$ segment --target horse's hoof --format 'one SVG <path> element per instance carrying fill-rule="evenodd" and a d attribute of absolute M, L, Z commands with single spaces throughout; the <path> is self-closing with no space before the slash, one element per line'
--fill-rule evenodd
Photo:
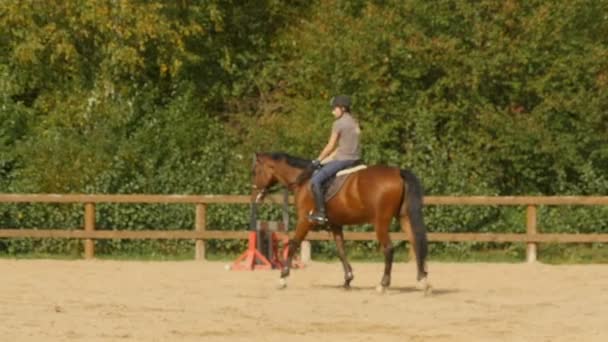
<path fill-rule="evenodd" d="M 278 287 L 276 288 L 281 289 L 285 289 L 287 287 L 287 283 L 285 279 L 286 278 L 280 278 Z"/>
<path fill-rule="evenodd" d="M 380 284 L 376 286 L 376 291 L 379 293 L 384 294 L 386 291 L 387 287 Z"/>
<path fill-rule="evenodd" d="M 425 296 L 426 295 L 430 295 L 432 292 L 432 287 L 428 281 L 427 278 L 424 278 L 417 282 L 416 289 L 424 291 Z"/>
<path fill-rule="evenodd" d="M 345 279 L 345 281 L 343 287 L 346 289 L 351 289 L 351 288 L 350 284 L 353 279 L 354 278 L 349 278 L 351 279 Z"/>

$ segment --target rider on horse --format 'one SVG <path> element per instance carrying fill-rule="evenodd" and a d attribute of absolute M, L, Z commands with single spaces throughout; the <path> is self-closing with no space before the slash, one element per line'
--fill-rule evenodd
<path fill-rule="evenodd" d="M 316 211 L 309 216 L 309 220 L 314 223 L 321 224 L 327 223 L 324 195 L 322 189 L 323 183 L 333 176 L 339 171 L 354 165 L 360 160 L 360 126 L 350 113 L 351 100 L 348 96 L 340 95 L 332 98 L 330 103 L 335 120 L 332 126 L 331 134 L 328 142 L 317 158 L 313 163 L 314 168 L 322 166 L 311 178 L 311 187 L 315 202 Z"/>

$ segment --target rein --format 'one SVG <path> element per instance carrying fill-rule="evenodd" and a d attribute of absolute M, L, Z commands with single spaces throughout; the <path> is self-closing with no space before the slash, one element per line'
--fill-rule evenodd
<path fill-rule="evenodd" d="M 260 198 L 262 198 L 269 194 L 269 193 L 277 191 L 280 186 L 279 184 L 275 184 L 275 185 L 261 189 L 260 189 L 258 194 L 256 197 L 256 201 Z M 286 188 L 290 191 L 296 190 L 294 189 L 301 184 L 296 181 L 293 182 L 288 182 L 290 183 L 286 184 Z M 257 189 L 254 184 L 253 188 L 257 190 Z"/>
<path fill-rule="evenodd" d="M 309 167 L 305 167 L 299 175 L 292 181 L 286 181 L 285 187 L 290 191 L 294 191 L 300 186 L 307 180 L 309 179 L 314 171 L 314 169 Z M 256 198 L 256 201 L 261 199 L 269 193 L 276 191 L 276 185 L 259 189 L 253 183 L 253 188 L 259 192 Z M 257 159 L 254 155 L 253 165 L 254 169 L 257 162 Z"/>

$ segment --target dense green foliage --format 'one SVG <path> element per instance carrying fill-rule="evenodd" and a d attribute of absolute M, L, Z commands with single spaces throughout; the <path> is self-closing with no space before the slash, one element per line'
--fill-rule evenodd
<path fill-rule="evenodd" d="M 333 94 L 352 94 L 355 112 L 363 127 L 365 161 L 410 167 L 423 181 L 427 194 L 513 195 L 534 194 L 606 195 L 608 190 L 608 0 L 547 1 L 543 0 L 481 0 L 291 1 L 261 0 L 107 1 L 103 0 L 37 1 L 0 1 L 0 193 L 102 193 L 247 194 L 249 187 L 250 156 L 253 151 L 278 150 L 313 159 L 327 139 L 332 118 L 327 103 Z M 523 231 L 524 220 L 521 208 L 511 209 L 456 207 L 426 208 L 428 228 L 433 231 Z M 124 206 L 99 207 L 98 224 L 101 229 L 166 227 L 187 229 L 193 227 L 193 208 L 176 206 Z M 81 227 L 82 210 L 71 206 L 1 205 L 0 227 Z M 604 208 L 543 208 L 540 218 L 541 230 L 608 232 L 608 211 Z M 0 252 L 57 251 L 81 248 L 78 243 L 61 241 L 0 240 Z M 209 227 L 227 229 L 246 226 L 247 212 L 242 206 L 210 207 Z M 187 247 L 191 243 L 103 242 L 99 247 L 107 253 L 145 249 L 152 245 L 171 253 Z M 216 250 L 232 250 L 235 242 L 214 243 Z M 435 248 L 470 248 L 461 244 L 435 246 Z M 358 246 L 363 249 L 376 247 L 371 243 Z M 333 248 L 329 245 L 318 245 L 321 250 Z"/>

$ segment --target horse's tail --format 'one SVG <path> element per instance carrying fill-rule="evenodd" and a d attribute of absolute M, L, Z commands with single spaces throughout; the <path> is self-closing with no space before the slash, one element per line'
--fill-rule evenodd
<path fill-rule="evenodd" d="M 423 202 L 423 189 L 420 181 L 411 171 L 405 170 L 400 170 L 400 174 L 404 182 L 404 192 L 400 212 L 402 218 L 407 215 L 409 219 L 411 228 L 414 251 L 416 256 L 418 272 L 418 280 L 427 276 L 425 260 L 427 256 L 428 248 L 427 234 L 422 214 Z"/>

